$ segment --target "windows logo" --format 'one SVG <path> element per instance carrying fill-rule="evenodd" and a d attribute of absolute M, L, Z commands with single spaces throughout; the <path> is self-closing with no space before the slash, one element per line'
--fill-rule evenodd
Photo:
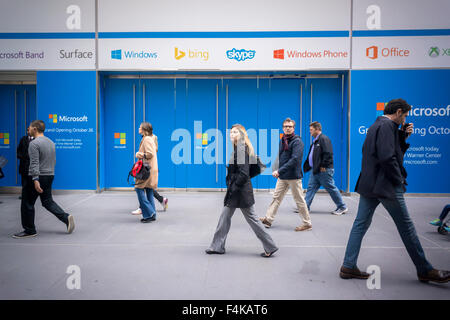
<path fill-rule="evenodd" d="M 285 58 L 284 53 L 284 49 L 277 49 L 279 50 L 274 50 L 273 53 L 273 58 L 275 59 L 279 59 L 284 60 Z"/>
<path fill-rule="evenodd" d="M 9 133 L 0 133 L 0 145 L 9 145 L 10 143 L 10 137 Z"/>
<path fill-rule="evenodd" d="M 197 133 L 196 136 L 195 144 L 199 146 L 206 145 L 208 144 L 208 134 L 206 133 Z"/>
<path fill-rule="evenodd" d="M 120 60 L 122 59 L 122 50 L 112 50 L 111 53 L 111 59 L 115 59 Z"/>
<path fill-rule="evenodd" d="M 126 133 L 114 133 L 114 144 L 117 145 L 126 145 Z"/>
<path fill-rule="evenodd" d="M 57 123 L 58 119 L 57 121 L 57 114 L 49 114 L 49 123 Z"/>
<path fill-rule="evenodd" d="M 381 102 L 377 102 L 376 105 L 376 111 L 377 117 L 380 116 L 382 116 L 384 114 L 384 110 L 387 103 Z"/>

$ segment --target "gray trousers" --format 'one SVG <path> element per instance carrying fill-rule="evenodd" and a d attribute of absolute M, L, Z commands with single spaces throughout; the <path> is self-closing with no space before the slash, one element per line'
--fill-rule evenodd
<path fill-rule="evenodd" d="M 213 240 L 209 248 L 211 250 L 223 253 L 225 252 L 225 244 L 227 236 L 231 226 L 231 219 L 236 209 L 225 206 L 220 217 L 214 236 Z M 254 205 L 249 208 L 240 208 L 247 222 L 253 230 L 255 234 L 262 243 L 264 248 L 265 252 L 269 253 L 274 251 L 278 249 L 275 244 L 271 237 L 264 229 L 263 225 L 255 214 Z"/>

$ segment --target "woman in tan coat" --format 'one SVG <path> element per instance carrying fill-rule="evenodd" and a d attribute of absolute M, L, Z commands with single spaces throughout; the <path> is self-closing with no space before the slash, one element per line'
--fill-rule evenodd
<path fill-rule="evenodd" d="M 154 140 L 151 136 L 152 132 L 152 128 L 151 124 L 147 122 L 142 122 L 139 128 L 139 132 L 143 137 L 140 143 L 139 150 L 136 154 L 136 158 L 141 159 L 150 165 L 150 177 L 146 180 L 136 180 L 135 188 L 142 212 L 143 219 L 141 219 L 141 223 L 147 223 L 156 220 L 156 211 L 153 196 L 153 190 L 157 188 L 158 180 L 158 168 L 156 146 Z"/>
<path fill-rule="evenodd" d="M 158 200 L 163 208 L 164 211 L 166 211 L 168 207 L 168 199 L 162 196 L 158 193 L 156 189 L 153 189 L 153 192 L 154 198 Z M 151 129 L 150 136 L 152 137 L 155 144 L 156 150 L 156 154 L 158 151 L 158 140 L 157 136 L 153 133 L 153 129 L 151 124 L 150 123 L 150 127 Z M 142 211 L 140 207 L 139 208 L 131 212 L 131 214 L 136 215 L 141 215 L 142 213 Z"/>

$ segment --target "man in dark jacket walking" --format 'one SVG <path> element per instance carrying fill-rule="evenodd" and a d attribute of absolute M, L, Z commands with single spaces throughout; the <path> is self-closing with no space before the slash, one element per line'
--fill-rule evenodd
<path fill-rule="evenodd" d="M 22 187 L 25 185 L 28 175 L 29 168 L 30 164 L 30 160 L 28 152 L 28 148 L 30 143 L 34 138 L 30 135 L 30 127 L 28 127 L 27 130 L 27 135 L 23 136 L 21 139 L 17 148 L 17 158 L 20 160 L 19 165 L 19 174 L 21 175 L 21 179 Z"/>
<path fill-rule="evenodd" d="M 375 122 L 369 129 L 363 145 L 362 156 L 362 165 L 361 172 L 356 185 L 356 190 L 360 195 L 358 212 L 351 231 L 346 250 L 343 264 L 340 270 L 340 277 L 344 279 L 356 278 L 361 279 L 367 279 L 370 275 L 357 269 L 357 262 L 362 240 L 370 225 L 376 207 L 381 203 L 392 217 L 408 253 L 416 267 L 419 280 L 424 282 L 433 281 L 442 283 L 450 281 L 450 271 L 435 270 L 426 258 L 413 224 L 408 212 L 404 198 L 407 173 L 403 165 L 404 154 L 409 147 L 405 140 L 413 133 L 413 125 L 404 122 L 411 108 L 404 99 L 396 99 L 389 102 L 384 111 L 384 115 L 377 118 Z M 400 131 L 398 125 L 402 125 Z"/>
<path fill-rule="evenodd" d="M 303 176 L 301 166 L 304 145 L 300 137 L 295 134 L 295 121 L 288 118 L 283 122 L 283 128 L 284 134 L 280 144 L 278 157 L 279 159 L 279 168 L 273 172 L 273 176 L 278 179 L 272 201 L 266 213 L 265 217 L 260 218 L 266 228 L 271 227 L 278 209 L 285 195 L 290 188 L 298 209 L 303 221 L 303 224 L 295 228 L 295 231 L 304 231 L 311 230 L 312 226 L 307 206 L 303 196 L 302 181 Z"/>
<path fill-rule="evenodd" d="M 312 144 L 311 144 L 307 158 L 303 166 L 305 173 L 313 169 L 309 179 L 307 191 L 305 198 L 308 209 L 309 210 L 314 197 L 321 185 L 327 190 L 337 207 L 331 214 L 342 215 L 348 211 L 347 207 L 344 203 L 338 188 L 336 186 L 333 177 L 334 172 L 333 163 L 333 151 L 330 139 L 322 133 L 322 125 L 317 121 L 310 124 L 310 132 L 314 139 Z"/>

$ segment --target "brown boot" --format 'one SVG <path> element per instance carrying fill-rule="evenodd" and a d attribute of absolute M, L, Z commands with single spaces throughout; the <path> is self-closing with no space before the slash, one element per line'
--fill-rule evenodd
<path fill-rule="evenodd" d="M 450 271 L 432 269 L 426 274 L 418 275 L 418 277 L 419 281 L 424 282 L 430 282 L 428 281 L 440 283 L 445 283 L 450 281 Z"/>
<path fill-rule="evenodd" d="M 308 231 L 312 230 L 312 225 L 302 225 L 297 227 L 296 226 L 295 231 Z"/>
<path fill-rule="evenodd" d="M 357 268 L 352 269 L 342 266 L 340 270 L 340 274 L 339 274 L 342 279 L 350 279 L 354 278 L 359 279 L 368 279 L 370 276 L 371 275 L 365 272 L 362 272 Z"/>

